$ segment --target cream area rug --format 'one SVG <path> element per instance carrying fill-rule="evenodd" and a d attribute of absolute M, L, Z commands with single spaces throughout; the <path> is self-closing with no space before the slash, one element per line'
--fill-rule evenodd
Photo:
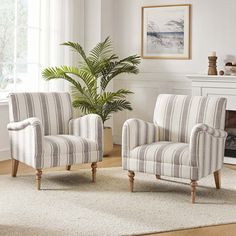
<path fill-rule="evenodd" d="M 61 235 L 103 235 L 134 235 L 211 225 L 236 222 L 236 171 L 226 168 L 222 172 L 222 190 L 215 190 L 213 175 L 202 179 L 197 190 L 196 204 L 190 204 L 190 188 L 185 180 L 185 184 L 166 180 L 156 180 L 155 176 L 139 173 L 135 177 L 135 193 L 129 193 L 127 173 L 119 168 L 98 169 L 96 183 L 91 183 L 91 170 L 50 172 L 43 175 L 42 184 L 43 190 L 39 191 L 35 190 L 34 175 L 21 175 L 14 179 L 9 176 L 0 176 L 0 235 L 44 235 L 56 236 Z"/>

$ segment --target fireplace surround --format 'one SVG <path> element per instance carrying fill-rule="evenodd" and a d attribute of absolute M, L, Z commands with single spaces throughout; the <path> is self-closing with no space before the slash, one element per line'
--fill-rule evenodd
<path fill-rule="evenodd" d="M 223 97 L 227 98 L 227 103 L 226 122 L 225 129 L 228 133 L 228 136 L 226 142 L 225 154 L 224 163 L 232 164 L 236 164 L 236 76 L 221 76 L 219 75 L 213 76 L 197 74 L 192 75 L 186 75 L 192 82 L 192 95 L 205 96 L 210 96 Z"/>
<path fill-rule="evenodd" d="M 225 129 L 228 134 L 226 141 L 225 148 L 225 156 L 232 157 L 236 158 L 236 111 L 227 110 L 226 113 Z"/>

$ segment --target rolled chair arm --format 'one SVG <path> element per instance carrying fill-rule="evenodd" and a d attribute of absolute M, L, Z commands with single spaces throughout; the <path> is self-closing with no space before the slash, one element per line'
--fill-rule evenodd
<path fill-rule="evenodd" d="M 38 118 L 32 117 L 19 122 L 13 122 L 9 123 L 7 127 L 9 131 L 10 140 L 12 157 L 13 158 L 33 167 L 34 168 L 39 169 L 43 167 L 43 157 L 42 159 L 44 144 L 43 139 L 44 133 L 41 121 Z"/>
<path fill-rule="evenodd" d="M 30 118 L 29 118 L 22 121 L 16 122 L 12 122 L 7 125 L 7 129 L 10 131 L 18 131 L 24 129 L 29 126 L 35 126 L 33 127 L 39 126 L 41 130 L 42 129 L 42 125 L 40 120 L 38 118 L 34 117 Z"/>
<path fill-rule="evenodd" d="M 205 124 L 198 124 L 193 127 L 190 138 L 190 156 L 191 166 L 198 167 L 199 172 L 197 177 L 198 179 L 208 175 L 217 170 L 221 169 L 223 165 L 224 152 L 225 146 L 225 141 L 228 133 L 223 130 L 212 128 Z"/>
<path fill-rule="evenodd" d="M 122 157 L 124 158 L 129 157 L 129 154 L 132 149 L 138 146 L 152 143 L 158 141 L 159 134 L 158 133 L 158 127 L 157 127 L 152 123 L 146 122 L 140 119 L 129 119 L 124 123 L 122 131 Z"/>
<path fill-rule="evenodd" d="M 199 133 L 204 132 L 217 138 L 226 138 L 227 134 L 227 132 L 223 130 L 219 129 L 216 129 L 209 126 L 205 124 L 200 123 L 200 124 L 195 125 L 192 130 L 191 134 L 191 138 L 192 138 L 196 137 Z"/>

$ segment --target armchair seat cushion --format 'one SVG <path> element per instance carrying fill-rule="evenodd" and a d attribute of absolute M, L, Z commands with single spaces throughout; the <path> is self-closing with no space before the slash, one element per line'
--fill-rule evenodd
<path fill-rule="evenodd" d="M 131 151 L 131 156 L 129 157 L 137 159 L 141 161 L 144 160 L 146 161 L 161 162 L 169 163 L 175 165 L 185 165 L 189 166 L 190 164 L 189 149 L 189 144 L 185 143 L 177 143 L 162 141 L 158 142 L 157 142 L 147 145 L 138 146 Z"/>
<path fill-rule="evenodd" d="M 160 175 L 176 177 L 185 178 L 192 178 L 193 174 L 197 172 L 197 167 L 191 167 L 189 144 L 187 143 L 177 143 L 165 141 L 161 141 L 146 145 L 142 145 L 135 148 L 130 152 L 130 158 L 129 165 L 130 163 L 129 169 L 135 171 L 150 173 L 154 173 Z"/>
<path fill-rule="evenodd" d="M 84 163 L 95 162 L 99 160 L 99 148 L 97 142 L 84 138 L 72 135 L 53 135 L 49 136 L 44 136 L 44 144 L 43 167 L 52 167 L 69 165 L 76 164 Z"/>

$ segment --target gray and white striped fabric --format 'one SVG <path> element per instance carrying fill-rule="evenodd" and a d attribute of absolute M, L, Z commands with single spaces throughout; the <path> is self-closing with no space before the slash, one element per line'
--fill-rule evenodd
<path fill-rule="evenodd" d="M 224 130 L 211 128 L 207 125 L 203 124 L 196 124 L 192 130 L 190 141 L 190 156 L 191 166 L 198 167 L 198 172 L 192 171 L 192 179 L 196 180 L 206 176 L 223 167 L 224 151 L 227 134 Z"/>
<path fill-rule="evenodd" d="M 123 167 L 126 169 L 129 167 L 125 166 L 128 164 L 127 159 L 130 155 L 131 150 L 136 147 L 141 145 L 148 144 L 158 141 L 158 136 L 159 136 L 158 132 L 158 128 L 153 124 L 139 119 L 130 119 L 125 122 L 123 126 L 122 139 L 122 154 L 123 160 L 122 158 L 123 163 Z"/>
<path fill-rule="evenodd" d="M 45 136 L 44 141 L 44 154 L 42 160 L 43 163 L 40 163 L 41 168 L 46 167 L 53 167 L 71 165 L 76 164 L 96 162 L 100 160 L 99 153 L 98 143 L 89 139 L 84 138 L 72 135 L 53 135 L 51 136 Z"/>
<path fill-rule="evenodd" d="M 69 133 L 68 126 L 69 121 L 72 117 L 72 109 L 70 95 L 67 93 L 11 93 L 9 96 L 9 114 L 10 122 L 15 122 L 22 121 L 28 118 L 33 117 L 37 117 L 42 123 L 44 131 L 44 135 L 48 135 L 67 134 Z"/>
<path fill-rule="evenodd" d="M 102 144 L 103 132 L 103 125 L 100 117 L 94 114 L 89 115 L 76 119 L 72 119 L 72 109 L 70 97 L 69 93 L 15 93 L 10 95 L 9 105 L 10 121 L 8 128 L 10 137 L 11 151 L 12 158 L 20 161 L 37 169 L 60 166 L 101 161 L 103 148 Z"/>
<path fill-rule="evenodd" d="M 153 120 L 155 125 L 159 126 L 159 135 L 160 141 L 187 142 L 189 142 L 192 129 L 197 124 L 201 123 L 206 124 L 213 128 L 220 129 L 224 129 L 225 120 L 226 98 L 213 97 L 193 96 L 180 95 L 162 94 L 158 96 L 156 103 Z"/>
<path fill-rule="evenodd" d="M 101 161 L 103 156 L 103 125 L 101 117 L 95 114 L 89 114 L 91 115 L 86 115 L 82 117 L 75 119 L 70 120 L 69 125 L 69 133 L 72 135 L 79 136 L 87 139 L 96 141 L 96 142 L 98 146 L 99 155 L 98 160 Z"/>
<path fill-rule="evenodd" d="M 30 166 L 37 168 L 41 168 L 40 163 L 42 163 L 43 153 L 43 145 L 44 141 L 43 128 L 41 123 L 38 118 L 29 118 L 25 120 L 18 122 L 9 123 L 8 126 L 10 141 L 11 153 L 11 157 Z"/>
<path fill-rule="evenodd" d="M 185 178 L 196 180 L 208 175 L 217 170 L 221 169 L 223 164 L 224 150 L 225 141 L 227 134 L 224 130 L 226 99 L 222 98 L 175 95 L 164 94 L 158 96 L 156 106 L 154 113 L 154 124 L 149 123 L 136 119 L 129 119 L 124 123 L 122 135 L 122 161 L 123 169 L 174 177 Z"/>

